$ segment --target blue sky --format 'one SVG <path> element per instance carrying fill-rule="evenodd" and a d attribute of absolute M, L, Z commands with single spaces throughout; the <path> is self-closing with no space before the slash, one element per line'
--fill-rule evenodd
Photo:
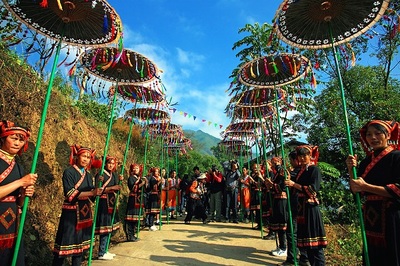
<path fill-rule="evenodd" d="M 151 59 L 164 73 L 160 76 L 166 88 L 167 99 L 172 98 L 172 102 L 178 102 L 176 113 L 172 113 L 172 123 L 183 125 L 183 129 L 201 130 L 214 136 L 220 138 L 220 134 L 226 126 L 230 123 L 230 119 L 225 115 L 224 110 L 230 98 L 226 92 L 229 87 L 231 81 L 229 77 L 233 69 L 239 64 L 239 60 L 234 55 L 239 51 L 231 51 L 234 43 L 247 35 L 238 34 L 238 30 L 248 23 L 271 23 L 275 13 L 281 1 L 276 0 L 258 1 L 250 1 L 228 0 L 214 1 L 176 0 L 172 1 L 162 0 L 130 1 L 108 0 L 120 16 L 123 24 L 124 47 L 138 52 Z M 187 113 L 186 118 L 182 113 Z M 194 121 L 193 116 L 198 117 Z"/>

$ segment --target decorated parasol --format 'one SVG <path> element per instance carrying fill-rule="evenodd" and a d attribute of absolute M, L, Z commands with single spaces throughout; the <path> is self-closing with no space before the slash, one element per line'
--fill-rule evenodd
<path fill-rule="evenodd" d="M 53 64 L 51 71 L 40 124 L 36 146 L 33 158 L 31 172 L 35 172 L 45 121 L 53 83 L 62 42 L 77 46 L 100 46 L 109 44 L 118 41 L 121 33 L 121 25 L 120 18 L 111 6 L 105 0 L 90 1 L 92 2 L 75 0 L 65 1 L 51 1 L 49 3 L 45 0 L 40 2 L 38 1 L 25 0 L 11 1 L 3 0 L 5 7 L 16 17 L 30 28 L 52 39 L 58 41 Z M 12 265 L 16 264 L 19 249 L 29 201 L 28 197 L 26 197 L 20 221 Z"/>
<path fill-rule="evenodd" d="M 86 75 L 92 75 L 109 82 L 115 82 L 116 84 L 112 93 L 113 97 L 111 108 L 110 117 L 104 151 L 104 158 L 106 157 L 108 150 L 114 116 L 114 111 L 118 92 L 115 90 L 121 82 L 123 84 L 128 84 L 133 83 L 137 85 L 147 82 L 149 83 L 156 79 L 157 69 L 151 61 L 145 57 L 127 49 L 120 50 L 112 47 L 106 47 L 104 48 L 96 48 L 88 50 L 80 56 L 80 60 L 83 70 Z M 92 234 L 89 256 L 89 266 L 91 263 L 93 248 L 92 242 L 94 237 L 99 197 L 97 195 L 95 204 Z M 99 174 L 101 177 L 104 171 L 105 161 L 104 160 Z M 100 181 L 98 185 L 100 188 L 102 182 Z"/>
<path fill-rule="evenodd" d="M 160 103 L 164 101 L 165 97 L 163 93 L 157 90 L 150 87 L 146 87 L 141 85 L 119 85 L 117 91 L 123 98 L 135 103 L 139 102 L 140 103 L 148 104 L 153 103 Z"/>
<path fill-rule="evenodd" d="M 365 0 L 361 1 L 351 0 L 337 0 L 333 1 L 315 0 L 303 0 L 301 1 L 289 0 L 283 2 L 277 12 L 276 17 L 276 21 L 278 36 L 285 42 L 296 47 L 309 49 L 332 48 L 334 56 L 336 70 L 340 88 L 343 110 L 343 117 L 345 123 L 349 154 L 353 155 L 353 151 L 344 92 L 344 88 L 339 66 L 337 52 L 335 46 L 342 43 L 347 42 L 365 32 L 369 29 L 379 20 L 386 10 L 390 0 Z M 360 222 L 366 266 L 369 262 L 368 250 L 359 194 L 357 192 L 356 200 Z M 355 166 L 353 172 L 355 178 L 357 178 Z"/>
<path fill-rule="evenodd" d="M 365 0 L 361 1 L 353 0 L 337 0 L 333 1 L 317 0 L 309 0 L 303 1 L 289 0 L 283 2 L 277 12 L 277 20 L 278 36 L 285 42 L 295 47 L 310 49 L 330 48 L 332 44 L 337 45 L 344 43 L 364 33 L 368 30 L 381 18 L 388 6 L 389 0 Z"/>
<path fill-rule="evenodd" d="M 308 59 L 300 55 L 281 53 L 282 54 L 270 55 L 261 57 L 246 63 L 239 72 L 239 82 L 244 85 L 252 87 L 267 88 L 280 87 L 294 82 L 298 80 L 308 73 L 312 73 L 310 64 Z"/>
<path fill-rule="evenodd" d="M 162 129 L 164 124 L 167 125 L 170 119 L 170 116 L 168 112 L 161 109 L 157 109 L 146 107 L 142 107 L 140 108 L 134 108 L 126 112 L 125 116 L 132 117 L 132 119 L 136 120 L 146 128 L 155 129 L 155 128 Z"/>

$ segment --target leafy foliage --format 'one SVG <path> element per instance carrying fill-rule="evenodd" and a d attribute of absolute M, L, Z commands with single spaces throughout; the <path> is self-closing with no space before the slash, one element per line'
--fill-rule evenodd
<path fill-rule="evenodd" d="M 81 97 L 79 101 L 76 102 L 75 106 L 79 109 L 82 114 L 95 120 L 98 122 L 103 123 L 107 125 L 109 122 L 110 118 L 111 110 L 110 106 L 97 102 L 95 97 L 86 94 Z M 118 114 L 118 109 L 114 107 L 114 117 L 117 112 Z M 113 118 L 116 119 L 116 117 Z"/>

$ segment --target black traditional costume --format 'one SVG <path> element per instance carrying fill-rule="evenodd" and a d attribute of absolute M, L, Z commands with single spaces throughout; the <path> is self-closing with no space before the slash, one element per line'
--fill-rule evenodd
<path fill-rule="evenodd" d="M 393 197 L 389 198 L 373 194 L 364 192 L 365 200 L 363 208 L 365 225 L 367 240 L 370 265 L 383 265 L 400 266 L 400 151 L 395 149 L 397 148 L 399 136 L 398 123 L 387 128 L 391 136 L 391 140 L 397 143 L 395 145 L 389 146 L 385 149 L 372 152 L 368 151 L 369 155 L 365 159 L 360 162 L 357 175 L 362 177 L 368 184 L 384 187 L 387 192 Z M 366 148 L 365 134 L 366 128 L 372 121 L 360 130 L 364 143 L 364 148 Z M 374 121 L 378 123 L 383 121 Z"/>
<path fill-rule="evenodd" d="M 274 175 L 272 176 L 271 181 L 273 182 L 272 186 L 271 191 L 273 197 L 272 208 L 272 214 L 270 218 L 269 229 L 272 231 L 278 232 L 279 248 L 280 250 L 285 251 L 287 247 L 286 244 L 286 236 L 285 231 L 287 228 L 288 215 L 287 206 L 287 195 L 285 191 L 285 183 L 284 185 L 285 177 L 280 174 L 281 167 L 279 165 L 276 170 Z"/>
<path fill-rule="evenodd" d="M 64 171 L 62 179 L 63 183 L 63 189 L 65 198 L 62 207 L 62 211 L 57 232 L 53 251 L 54 255 L 53 265 L 62 265 L 63 258 L 71 256 L 78 264 L 84 252 L 90 248 L 90 243 L 93 220 L 91 207 L 92 203 L 90 197 L 83 197 L 79 198 L 80 192 L 87 192 L 94 189 L 93 179 L 91 174 L 84 168 L 79 168 L 70 157 L 70 164 L 74 164 Z M 82 148 L 78 146 L 71 146 L 71 156 L 75 156 L 88 151 L 93 157 L 95 152 L 87 148 Z"/>
<path fill-rule="evenodd" d="M 21 188 L 19 188 L 2 198 L 0 198 L 0 254 L 1 262 L 5 265 L 11 265 L 14 253 L 18 230 L 18 220 L 21 210 L 17 203 L 20 199 L 21 195 Z M 21 165 L 16 162 L 15 155 L 7 153 L 6 151 L 0 150 L 0 186 L 4 186 L 20 179 L 25 175 L 24 171 Z M 0 138 L 5 138 L 10 135 L 15 134 L 20 134 L 24 136 L 26 142 L 23 148 L 17 153 L 19 154 L 27 150 L 28 140 L 30 134 L 29 130 L 21 127 L 15 126 L 13 122 L 9 121 L 0 121 Z M 18 253 L 16 265 L 21 266 L 25 265 L 24 256 L 24 246 L 22 240 Z"/>
<path fill-rule="evenodd" d="M 320 203 L 318 198 L 318 194 L 322 180 L 320 169 L 315 165 L 310 164 L 308 165 L 303 165 L 297 175 L 295 182 L 301 186 L 301 190 L 296 190 L 298 199 L 297 216 L 297 223 L 298 227 L 297 232 L 297 246 L 306 250 L 311 264 L 315 263 L 315 265 L 325 265 L 325 259 L 323 250 L 327 245 L 327 240 L 323 220 L 319 206 Z M 317 147 L 303 146 L 299 146 L 297 149 L 297 154 L 299 157 L 299 150 L 305 148 L 310 151 L 310 157 L 316 159 L 312 162 L 315 164 L 318 156 L 313 156 L 313 150 L 317 154 Z"/>
<path fill-rule="evenodd" d="M 20 212 L 20 208 L 17 204 L 17 200 L 20 195 L 20 189 L 18 189 L 6 196 L 0 199 L 0 253 L 1 261 L 5 263 L 4 265 L 10 265 L 13 257 L 15 242 L 17 237 L 18 225 L 18 219 Z M 15 181 L 24 176 L 24 172 L 22 168 L 15 160 L 15 158 L 9 159 L 4 151 L 0 150 L 0 185 L 3 186 Z M 22 242 L 18 255 L 17 265 L 24 265 L 24 255 Z"/>
<path fill-rule="evenodd" d="M 154 172 L 158 170 L 154 168 L 152 170 L 151 168 L 151 173 L 148 177 L 147 196 L 146 208 L 146 212 L 148 219 L 147 223 L 150 229 L 154 224 L 156 216 L 160 213 L 160 200 L 159 179 L 157 179 L 161 177 L 154 177 Z"/>
<path fill-rule="evenodd" d="M 62 208 L 62 212 L 56 237 L 54 249 L 54 253 L 57 253 L 60 257 L 67 256 L 82 255 L 83 251 L 89 249 L 92 224 L 93 220 L 92 219 L 91 202 L 89 198 L 78 198 L 80 193 L 86 191 L 91 191 L 94 187 L 91 174 L 84 169 L 80 169 L 75 165 L 66 169 L 63 174 L 63 187 L 65 199 Z"/>
<path fill-rule="evenodd" d="M 143 190 L 141 186 L 145 184 L 145 181 L 136 175 L 131 175 L 128 179 L 128 187 L 130 192 L 126 209 L 125 224 L 125 232 L 127 237 L 127 241 L 136 241 L 135 233 L 138 225 L 138 220 L 143 221 L 145 216 L 144 214 L 145 208 Z"/>
<path fill-rule="evenodd" d="M 113 222 L 112 219 L 113 214 L 116 203 L 116 196 L 115 191 L 110 190 L 106 192 L 106 188 L 118 185 L 120 180 L 114 172 L 110 172 L 104 169 L 103 175 L 102 188 L 103 194 L 99 197 L 97 215 L 95 231 L 95 235 L 100 235 L 99 252 L 99 257 L 102 257 L 106 252 L 108 240 L 112 232 L 118 230 L 120 226 L 119 217 L 117 209 L 115 215 Z M 111 157 L 106 157 L 106 163 L 111 160 L 117 160 Z M 96 182 L 99 182 L 99 175 L 96 175 Z"/>

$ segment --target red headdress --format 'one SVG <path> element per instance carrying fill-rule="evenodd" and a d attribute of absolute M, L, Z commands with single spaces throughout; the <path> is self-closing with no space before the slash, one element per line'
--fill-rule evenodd
<path fill-rule="evenodd" d="M 129 171 L 130 173 L 134 171 L 133 170 L 136 166 L 139 167 L 139 174 L 137 175 L 142 176 L 143 172 L 143 165 L 134 163 L 130 165 Z"/>
<path fill-rule="evenodd" d="M 368 155 L 372 153 L 372 150 L 368 143 L 366 139 L 366 135 L 368 127 L 372 125 L 379 125 L 383 127 L 389 134 L 390 132 L 390 139 L 388 140 L 388 144 L 398 150 L 400 150 L 400 142 L 399 144 L 400 136 L 399 123 L 394 121 L 372 120 L 365 124 L 360 130 L 361 144 L 363 149 Z"/>
<path fill-rule="evenodd" d="M 0 122 L 0 138 L 3 138 L 9 136 L 9 135 L 18 134 L 22 135 L 24 137 L 25 143 L 24 147 L 18 153 L 18 155 L 22 155 L 20 154 L 28 149 L 28 140 L 30 136 L 30 131 L 29 129 L 18 126 L 16 126 L 13 122 L 4 120 Z"/>
<path fill-rule="evenodd" d="M 96 152 L 94 149 L 83 147 L 77 144 L 70 146 L 70 150 L 71 149 L 69 161 L 70 165 L 74 165 L 75 163 L 75 157 L 85 152 L 89 152 L 89 153 L 91 157 L 91 161 L 88 167 L 88 168 L 92 167 L 99 168 L 101 167 L 101 161 L 99 160 L 95 160 L 94 156 Z M 99 164 L 100 162 L 100 166 Z"/>
<path fill-rule="evenodd" d="M 311 163 L 312 165 L 316 165 L 318 164 L 318 160 L 319 156 L 318 146 L 304 145 L 299 145 L 301 146 L 297 146 L 296 149 L 297 155 L 298 153 L 298 151 L 302 149 L 307 149 L 309 151 L 311 159 Z"/>

